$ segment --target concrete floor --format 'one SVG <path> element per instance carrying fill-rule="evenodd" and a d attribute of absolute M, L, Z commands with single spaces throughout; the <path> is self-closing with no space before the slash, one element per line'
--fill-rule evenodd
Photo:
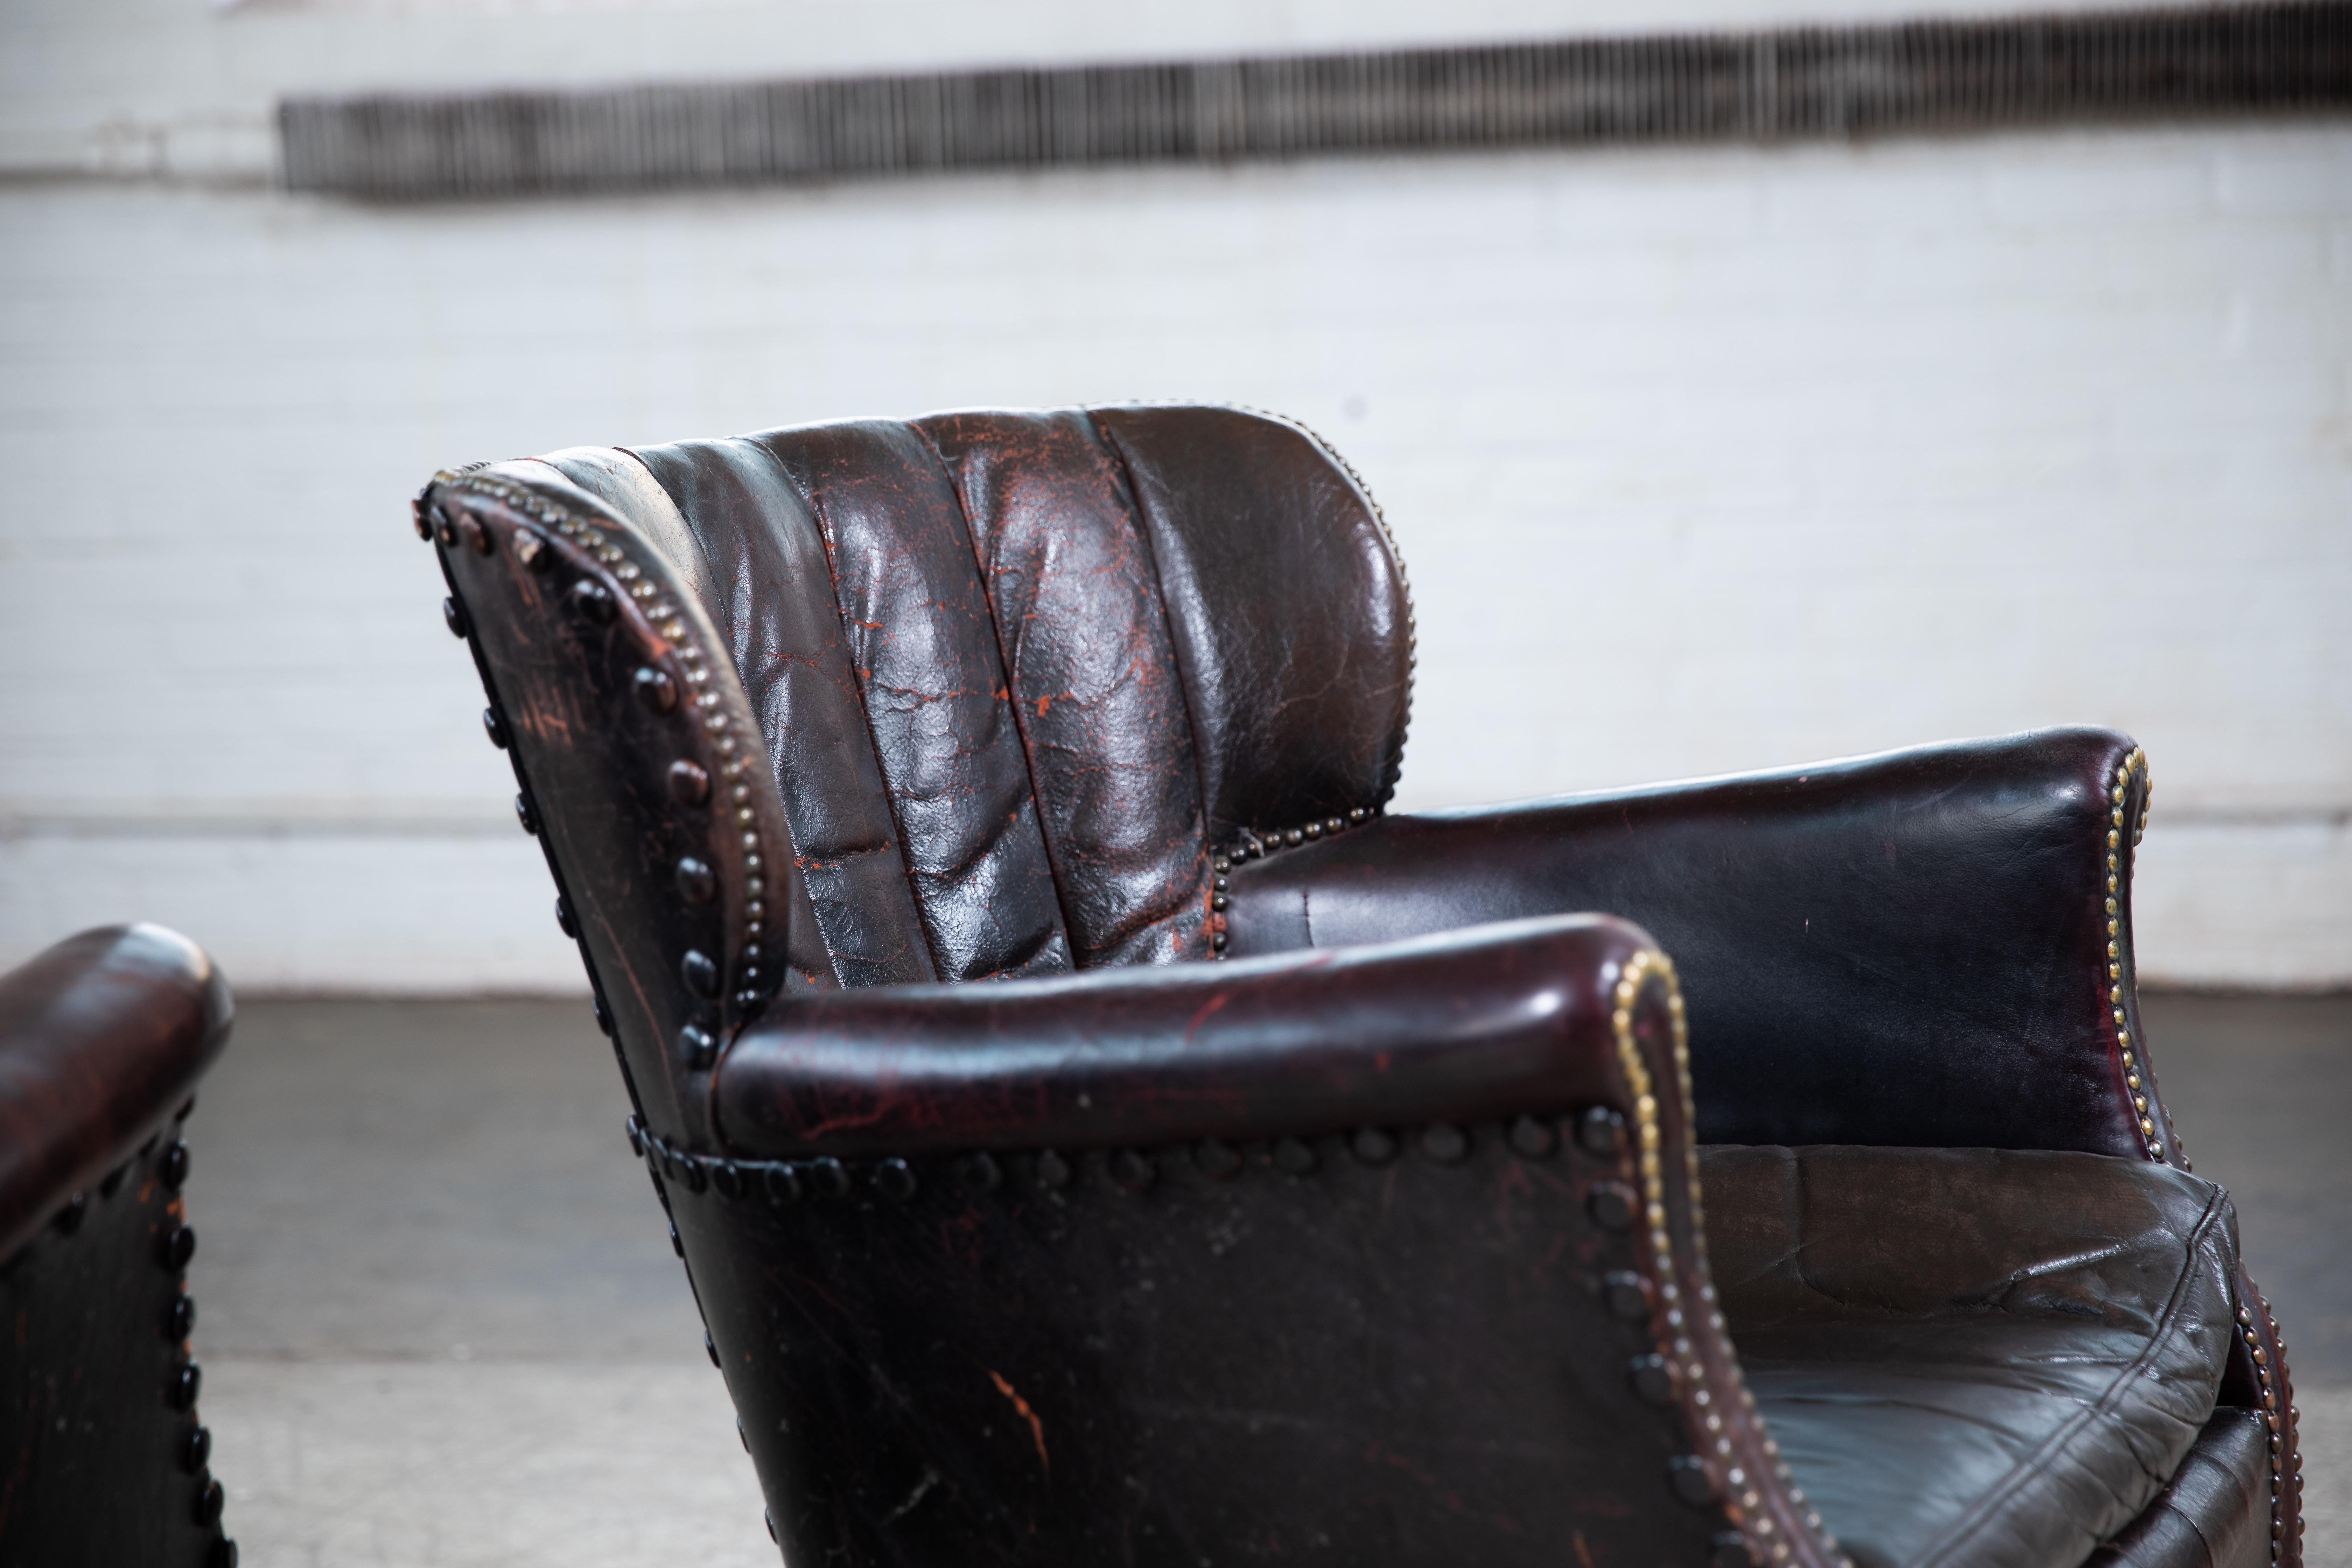
<path fill-rule="evenodd" d="M 599 1568 L 667 1560 L 719 1568 L 775 1563 L 754 1479 L 647 1181 L 622 1139 L 625 1103 L 609 1052 L 578 1004 L 280 1002 L 243 1005 L 235 1040 L 192 1120 L 191 1215 L 203 1241 L 191 1272 L 216 1470 L 230 1490 L 228 1522 L 251 1568 Z M 2285 1322 L 2305 1419 L 2311 1568 L 2352 1568 L 2352 998 L 2263 999 L 2153 997 L 2146 1019 L 2164 1087 L 2199 1169 L 2237 1194 L 2247 1256 Z"/>

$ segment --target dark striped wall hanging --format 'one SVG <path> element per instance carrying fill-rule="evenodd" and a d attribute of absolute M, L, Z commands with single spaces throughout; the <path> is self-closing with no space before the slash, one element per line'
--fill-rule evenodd
<path fill-rule="evenodd" d="M 289 100 L 280 106 L 283 178 L 293 190 L 408 200 L 658 189 L 943 171 L 1273 159 L 1360 153 L 1720 141 L 1775 141 L 2276 114 L 2340 114 L 2352 109 L 2352 0 L 1647 37 L 1171 63 L 437 96 L 402 94 Z"/>

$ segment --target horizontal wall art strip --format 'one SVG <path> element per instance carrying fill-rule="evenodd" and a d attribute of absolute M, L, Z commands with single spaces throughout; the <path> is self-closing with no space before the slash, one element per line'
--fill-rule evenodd
<path fill-rule="evenodd" d="M 2323 113 L 2352 110 L 2352 0 L 1547 42 L 1336 55 L 603 89 L 292 100 L 280 106 L 283 177 L 292 190 L 404 200 L 622 191 L 946 171 L 1270 159 L 1381 152 L 1950 133 L 2070 123 Z"/>

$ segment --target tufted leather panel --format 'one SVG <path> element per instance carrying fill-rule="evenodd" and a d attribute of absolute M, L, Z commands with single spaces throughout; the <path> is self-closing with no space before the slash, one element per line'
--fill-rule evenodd
<path fill-rule="evenodd" d="M 805 502 L 764 447 L 750 439 L 725 439 L 644 447 L 628 454 L 669 497 L 712 565 L 705 606 L 728 642 L 770 755 L 829 968 L 845 987 L 936 979 L 834 594 L 827 552 Z M 793 931 L 796 963 L 803 933 Z"/>
<path fill-rule="evenodd" d="M 1270 830 L 1378 805 L 1394 784 L 1409 700 L 1412 629 L 1402 570 L 1369 499 L 1328 452 L 1294 426 L 1227 408 L 1127 407 L 1106 411 L 953 412 L 910 423 L 865 420 L 632 449 L 574 448 L 538 461 L 619 510 L 677 564 L 729 643 L 774 764 L 817 931 L 789 933 L 795 970 L 827 966 L 844 986 L 1049 973 L 1070 968 L 1206 957 L 1210 950 L 1209 855 L 1246 826 Z"/>
<path fill-rule="evenodd" d="M 2147 1161 L 2042 1151 L 1754 1146 L 1705 1149 L 1701 1167 L 1716 1285 L 1754 1394 L 1788 1464 L 1860 1568 L 2072 1568 L 2147 1505 L 2189 1450 L 2212 1410 L 2231 1346 L 2236 1224 L 2227 1198 L 2213 1184 Z"/>
<path fill-rule="evenodd" d="M 1154 552 L 1194 727 L 1212 842 L 1223 846 L 1244 827 L 1278 829 L 1386 803 L 1400 769 L 1410 700 L 1412 628 L 1402 570 L 1369 497 L 1319 444 L 1293 426 L 1240 410 L 1202 407 L 1097 408 L 1092 417 L 1124 461 Z"/>
<path fill-rule="evenodd" d="M 1066 970 L 1071 961 L 1019 733 L 1010 712 L 991 605 L 979 574 L 960 502 L 928 443 L 903 423 L 867 420 L 781 431 L 759 437 L 810 504 L 831 561 L 835 595 L 937 974 L 956 981 Z"/>
<path fill-rule="evenodd" d="M 1121 468 L 1082 412 L 1027 415 L 984 412 L 937 416 L 916 423 L 935 447 L 961 497 L 994 614 L 1015 717 L 1026 749 L 1045 838 L 1079 966 L 1206 956 L 1205 857 L 1200 770 L 1157 572 Z"/>

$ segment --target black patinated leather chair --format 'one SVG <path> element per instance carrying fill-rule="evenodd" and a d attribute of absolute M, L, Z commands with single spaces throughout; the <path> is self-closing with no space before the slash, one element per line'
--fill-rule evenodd
<path fill-rule="evenodd" d="M 232 1010 L 226 984 L 199 948 L 158 925 L 86 931 L 0 977 L 0 1563 L 11 1568 L 236 1568 L 237 1551 L 221 1531 L 223 1489 L 208 1473 L 210 1436 L 194 1414 L 200 1375 L 187 1351 L 195 1310 L 183 1287 L 195 1243 L 181 1195 L 189 1153 L 179 1134 L 198 1079 L 227 1042 Z"/>
<path fill-rule="evenodd" d="M 630 1124 L 675 1229 L 787 1555 L 794 1563 L 2297 1563 L 2294 1422 L 2276 1329 L 2239 1268 L 2227 1199 L 2187 1171 L 2150 1070 L 2132 987 L 2128 881 L 2148 771 L 2127 739 L 2071 730 L 1617 795 L 1418 816 L 1384 816 L 1404 746 L 1414 629 L 1400 561 L 1370 498 L 1338 458 L 1294 425 L 1224 408 L 1128 407 L 840 424 L 635 450 L 585 449 L 436 477 L 417 503 L 517 773 L 639 1113 Z"/>

